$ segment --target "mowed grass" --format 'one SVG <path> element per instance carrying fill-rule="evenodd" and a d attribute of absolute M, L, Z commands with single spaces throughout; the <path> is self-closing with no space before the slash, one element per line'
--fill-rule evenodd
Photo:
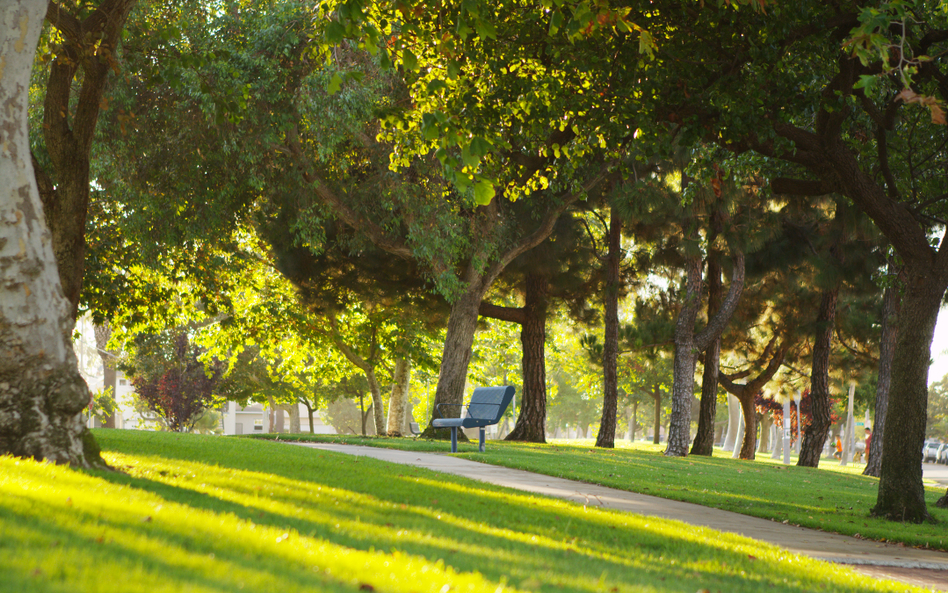
<path fill-rule="evenodd" d="M 600 449 L 588 444 L 532 444 L 489 441 L 485 453 L 477 453 L 477 443 L 460 443 L 458 456 L 477 461 L 677 500 L 831 532 L 948 551 L 948 509 L 936 508 L 935 501 L 946 493 L 944 488 L 932 487 L 927 489 L 928 512 L 939 522 L 935 524 L 903 524 L 870 517 L 869 512 L 876 502 L 879 480 L 861 475 L 862 464 L 841 468 L 835 460 L 824 460 L 818 469 L 784 465 L 767 455 L 752 461 L 731 459 L 731 454 L 717 451 L 714 457 L 692 456 L 680 458 L 662 456 L 664 445 L 617 443 L 617 449 Z M 449 453 L 450 443 L 408 438 L 361 437 L 326 435 L 279 435 L 284 439 L 294 437 L 323 441 Z"/>
<path fill-rule="evenodd" d="M 917 590 L 902 584 L 861 576 L 846 568 L 795 556 L 753 540 L 664 520 L 596 509 L 490 486 L 424 470 L 267 441 L 164 433 L 112 430 L 95 432 L 106 458 L 120 472 L 83 471 L 0 456 L 0 592 L 175 591 L 219 592 L 248 591 L 436 591 L 605 591 L 866 591 Z"/>

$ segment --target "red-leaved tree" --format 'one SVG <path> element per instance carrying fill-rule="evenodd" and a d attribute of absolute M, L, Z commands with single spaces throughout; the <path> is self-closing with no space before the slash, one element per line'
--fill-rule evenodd
<path fill-rule="evenodd" d="M 175 339 L 174 354 L 171 364 L 158 374 L 151 377 L 135 377 L 132 382 L 140 399 L 154 412 L 164 419 L 170 430 L 185 432 L 190 430 L 197 419 L 211 401 L 213 392 L 219 381 L 220 373 L 217 367 L 207 370 L 202 362 L 198 360 L 198 349 L 191 346 L 186 335 L 182 333 Z"/>

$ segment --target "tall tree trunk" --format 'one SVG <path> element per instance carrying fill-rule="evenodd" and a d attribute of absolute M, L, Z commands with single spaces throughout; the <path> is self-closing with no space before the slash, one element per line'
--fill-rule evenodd
<path fill-rule="evenodd" d="M 660 428 L 661 424 L 662 398 L 661 390 L 659 385 L 655 384 L 653 387 L 652 397 L 654 401 L 654 408 L 653 423 L 654 429 L 653 440 L 653 444 L 660 444 Z"/>
<path fill-rule="evenodd" d="M 918 522 L 930 520 L 924 497 L 925 493 L 922 483 L 921 454 L 925 434 L 927 410 L 927 385 L 931 345 L 938 313 L 948 278 L 943 270 L 940 274 L 927 270 L 916 271 L 906 269 L 906 288 L 899 317 L 898 334 L 892 372 L 892 385 L 883 433 L 890 436 L 882 441 L 882 459 L 877 503 L 870 513 L 899 521 Z"/>
<path fill-rule="evenodd" d="M 702 389 L 697 433 L 690 454 L 710 456 L 713 454 L 720 354 L 720 337 L 716 337 L 705 350 L 703 360 Z M 722 271 L 719 252 L 715 250 L 710 250 L 708 258 L 708 296 L 707 315 L 710 320 L 720 308 L 723 296 L 723 287 L 721 279 Z"/>
<path fill-rule="evenodd" d="M 829 390 L 829 361 L 835 322 L 836 309 L 839 287 L 823 292 L 818 312 L 817 329 L 812 354 L 810 398 L 811 398 L 811 421 L 804 434 L 797 466 L 818 467 L 821 455 L 831 424 Z"/>
<path fill-rule="evenodd" d="M 0 73 L 0 127 L 3 142 L 0 148 L 0 453 L 86 467 L 103 464 L 95 441 L 85 429 L 81 413 L 91 400 L 88 389 L 79 373 L 71 339 L 73 323 L 68 302 L 64 299 L 31 163 L 27 121 L 31 69 L 47 3 L 37 0 L 6 0 L 0 4 L 0 54 L 3 67 Z"/>
<path fill-rule="evenodd" d="M 744 285 L 744 254 L 738 251 L 734 256 L 734 265 L 728 293 L 717 312 L 700 333 L 694 334 L 694 326 L 701 298 L 702 262 L 700 256 L 688 259 L 686 293 L 683 305 L 677 321 L 675 332 L 675 349 L 672 406 L 672 412 L 669 422 L 668 444 L 664 454 L 668 456 L 687 456 L 690 436 L 696 353 L 707 348 L 711 342 L 720 336 L 737 307 Z"/>
<path fill-rule="evenodd" d="M 459 416 L 463 401 L 464 391 L 476 328 L 479 308 L 486 288 L 483 282 L 469 282 L 467 289 L 452 305 L 448 323 L 431 419 L 422 436 L 426 438 L 450 438 L 450 429 L 436 429 L 430 424 L 434 419 L 442 417 L 455 418 Z M 439 411 L 438 406 L 442 404 L 446 405 Z M 459 432 L 458 438 L 463 439 L 463 434 Z"/>
<path fill-rule="evenodd" d="M 673 387 L 670 426 L 665 456 L 686 456 L 691 439 L 690 434 L 696 352 L 694 336 L 694 328 L 701 299 L 701 281 L 702 261 L 700 256 L 695 256 L 688 259 L 686 266 L 687 274 L 686 290 L 674 333 Z"/>
<path fill-rule="evenodd" d="M 103 367 L 103 391 L 110 390 L 112 397 L 117 406 L 118 401 L 117 392 L 117 373 L 115 367 L 115 356 L 106 349 L 112 332 L 110 324 L 107 322 L 103 325 L 94 325 L 94 332 L 97 351 L 102 361 Z M 104 428 L 115 428 L 115 415 L 112 411 L 106 417 L 104 424 Z"/>
<path fill-rule="evenodd" d="M 548 300 L 549 276 L 530 273 L 525 280 L 525 305 L 521 328 L 523 386 L 520 400 L 521 406 L 514 429 L 506 436 L 505 440 L 545 443 L 546 397 L 545 352 L 545 330 L 548 308 Z"/>
<path fill-rule="evenodd" d="M 410 360 L 403 356 L 396 359 L 387 422 L 387 435 L 392 436 L 403 436 L 402 429 L 405 419 L 408 401 L 408 393 L 411 365 Z"/>
<path fill-rule="evenodd" d="M 619 333 L 618 305 L 621 250 L 621 218 L 614 207 L 610 216 L 608 255 L 606 259 L 606 268 L 604 298 L 604 327 L 603 370 L 604 390 L 602 416 L 596 443 L 596 447 L 614 448 L 617 418 L 618 390 L 617 364 Z"/>
<path fill-rule="evenodd" d="M 898 318 L 901 307 L 901 296 L 898 288 L 890 286 L 884 291 L 877 384 L 873 430 L 869 448 L 866 467 L 863 474 L 868 476 L 879 477 L 881 473 L 881 467 L 885 421 L 887 414 L 889 395 L 891 386 L 892 370 L 895 348 L 898 332 Z"/>
<path fill-rule="evenodd" d="M 46 90 L 42 131 L 54 174 L 47 174 L 34 159 L 35 172 L 45 215 L 52 235 L 52 244 L 64 293 L 70 305 L 70 314 L 75 319 L 81 290 L 85 255 L 85 227 L 90 191 L 90 152 L 110 70 L 117 69 L 116 51 L 127 17 L 137 0 L 101 0 L 96 8 L 83 17 L 70 11 L 63 3 L 48 5 L 46 17 L 59 33 L 60 44 L 56 48 L 56 56 L 50 65 Z"/>

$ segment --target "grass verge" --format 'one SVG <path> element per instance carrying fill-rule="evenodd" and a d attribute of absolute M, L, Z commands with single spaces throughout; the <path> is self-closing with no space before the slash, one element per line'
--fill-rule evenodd
<path fill-rule="evenodd" d="M 674 522 L 579 506 L 422 470 L 265 441 L 175 434 L 109 430 L 96 432 L 105 458 L 121 472 L 82 471 L 0 456 L 0 592 L 173 591 L 513 591 L 786 591 L 790 592 L 919 590 L 892 582 L 864 577 L 846 568 L 795 556 L 760 542 Z"/>
<path fill-rule="evenodd" d="M 948 509 L 936 508 L 934 502 L 944 494 L 943 488 L 927 488 L 928 511 L 939 522 L 935 524 L 903 524 L 870 517 L 869 511 L 877 499 L 878 479 L 861 475 L 862 466 L 853 465 L 843 468 L 832 462 L 825 463 L 818 469 L 784 465 L 766 457 L 753 461 L 731 459 L 730 453 L 716 452 L 714 457 L 692 456 L 684 458 L 664 457 L 662 446 L 641 443 L 614 449 L 598 449 L 592 446 L 575 444 L 534 444 L 490 441 L 484 454 L 477 452 L 477 444 L 460 443 L 458 456 L 472 460 L 727 510 L 743 514 L 831 532 L 948 551 Z M 328 435 L 279 435 L 282 439 L 291 438 L 445 453 L 451 450 L 444 441 Z"/>

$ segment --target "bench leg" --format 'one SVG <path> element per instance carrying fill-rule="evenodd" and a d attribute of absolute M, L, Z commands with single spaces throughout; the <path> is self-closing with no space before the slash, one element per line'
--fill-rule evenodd
<path fill-rule="evenodd" d="M 457 427 L 451 427 L 451 453 L 457 453 Z"/>
<path fill-rule="evenodd" d="M 480 426 L 479 433 L 479 450 L 481 453 L 485 452 L 485 428 Z"/>

